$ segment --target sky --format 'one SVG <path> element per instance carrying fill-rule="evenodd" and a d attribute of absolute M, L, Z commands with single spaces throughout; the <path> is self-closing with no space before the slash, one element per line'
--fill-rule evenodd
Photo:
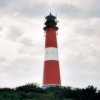
<path fill-rule="evenodd" d="M 58 26 L 59 28 L 57 37 L 58 41 L 58 45 L 60 68 L 62 86 L 80 87 L 81 88 L 89 86 L 87 85 L 92 85 L 99 88 L 100 90 L 100 8 L 99 3 L 100 5 L 100 0 L 48 0 L 50 1 L 44 0 L 0 0 L 0 87 L 14 87 L 28 83 L 33 83 L 33 82 L 37 83 L 41 86 L 42 86 L 43 74 L 44 58 L 45 46 L 45 38 L 44 36 L 45 34 L 43 30 L 45 19 L 46 16 L 50 14 L 50 11 L 53 15 L 57 16 L 57 20 L 59 21 Z"/>

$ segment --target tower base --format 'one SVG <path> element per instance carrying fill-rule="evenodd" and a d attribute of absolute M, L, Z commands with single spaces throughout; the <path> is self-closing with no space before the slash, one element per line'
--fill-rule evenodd
<path fill-rule="evenodd" d="M 46 89 L 50 87 L 62 86 L 58 84 L 46 84 L 48 85 L 43 85 L 42 88 L 44 89 Z"/>

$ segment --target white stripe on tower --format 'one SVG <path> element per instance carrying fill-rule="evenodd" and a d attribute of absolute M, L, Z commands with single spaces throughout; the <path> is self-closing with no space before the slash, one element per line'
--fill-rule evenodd
<path fill-rule="evenodd" d="M 56 61 L 60 60 L 58 58 L 58 49 L 54 47 L 47 47 L 49 48 L 45 48 L 45 61 L 50 60 L 58 60 Z"/>

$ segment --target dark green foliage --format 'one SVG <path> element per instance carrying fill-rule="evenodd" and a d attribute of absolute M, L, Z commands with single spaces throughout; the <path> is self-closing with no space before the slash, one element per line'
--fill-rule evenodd
<path fill-rule="evenodd" d="M 60 86 L 50 87 L 46 89 L 40 88 L 38 84 L 34 83 L 35 84 L 27 84 L 23 86 L 20 86 L 14 89 L 6 88 L 0 88 L 0 100 L 100 100 L 100 90 L 96 90 L 98 89 L 92 86 L 89 86 L 84 89 L 83 87 L 82 89 L 78 88 L 66 87 Z"/>

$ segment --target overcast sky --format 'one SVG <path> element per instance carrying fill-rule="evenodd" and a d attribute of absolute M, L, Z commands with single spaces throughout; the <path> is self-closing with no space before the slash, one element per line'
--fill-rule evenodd
<path fill-rule="evenodd" d="M 58 38 L 59 56 L 61 76 L 62 85 L 64 86 L 81 87 L 85 87 L 89 85 L 94 85 L 94 86 L 99 88 L 100 90 L 100 0 L 46 0 L 0 0 L 0 87 L 14 87 L 28 83 L 36 82 L 36 83 L 40 84 L 41 87 L 42 83 L 43 75 L 44 53 L 44 44 L 45 40 L 43 28 L 45 20 L 45 16 L 49 15 L 50 11 L 52 14 L 56 16 L 57 14 L 57 19 L 59 20 L 58 27 L 59 27 L 58 34 Z"/>

